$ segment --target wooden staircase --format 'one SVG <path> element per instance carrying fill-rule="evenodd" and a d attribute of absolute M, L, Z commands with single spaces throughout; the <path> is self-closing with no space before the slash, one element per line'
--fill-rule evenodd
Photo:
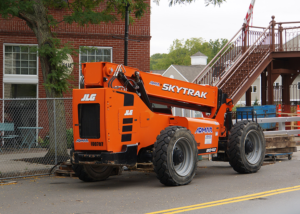
<path fill-rule="evenodd" d="M 207 84 L 217 86 L 233 100 L 235 105 L 243 95 L 264 70 L 272 60 L 270 56 L 273 49 L 271 33 L 273 24 L 272 21 L 269 26 L 259 33 L 255 31 L 252 32 L 243 28 L 228 42 L 216 56 L 202 71 L 193 82 L 199 84 Z M 251 35 L 255 35 L 256 40 L 250 39 Z"/>

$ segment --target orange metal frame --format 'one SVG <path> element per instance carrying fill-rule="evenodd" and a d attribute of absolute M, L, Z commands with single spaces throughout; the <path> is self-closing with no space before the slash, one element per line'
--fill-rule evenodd
<path fill-rule="evenodd" d="M 107 151 L 115 153 L 121 151 L 123 145 L 134 144 L 138 144 L 138 151 L 143 148 L 153 145 L 161 131 L 170 126 L 182 126 L 188 128 L 193 134 L 198 146 L 198 150 L 206 154 L 216 153 L 218 149 L 218 145 L 219 137 L 226 137 L 226 129 L 224 123 L 224 116 L 226 112 L 231 111 L 233 106 L 231 100 L 227 99 L 225 103 L 218 109 L 218 88 L 210 86 L 204 86 L 168 78 L 155 74 L 142 72 L 135 68 L 125 67 L 121 70 L 127 78 L 134 80 L 135 72 L 139 72 L 148 96 L 152 100 L 159 99 L 160 104 L 170 105 L 168 101 L 172 101 L 172 106 L 181 106 L 182 103 L 192 106 L 188 109 L 197 110 L 197 106 L 208 107 L 211 113 L 203 118 L 191 118 L 175 116 L 165 113 L 154 112 L 150 110 L 137 93 L 129 92 L 117 78 L 113 82 L 112 87 L 108 87 L 109 80 L 113 78 L 117 71 L 118 64 L 103 62 L 98 62 L 94 63 L 86 63 L 82 65 L 82 69 L 85 80 L 84 89 L 73 89 L 73 102 L 74 144 L 75 150 L 82 151 Z M 83 142 L 77 139 L 81 139 L 79 133 L 78 105 L 85 103 L 100 103 L 100 139 L 87 139 Z M 124 100 L 127 95 L 131 96 L 134 101 L 131 105 L 125 105 Z M 95 100 L 81 101 L 85 97 L 90 97 L 94 96 Z M 102 142 L 92 147 L 91 142 Z M 131 122 L 124 124 L 124 119 L 130 119 Z M 122 139 L 124 135 L 131 136 L 126 140 Z M 124 129 L 125 126 L 131 126 L 131 130 Z"/>

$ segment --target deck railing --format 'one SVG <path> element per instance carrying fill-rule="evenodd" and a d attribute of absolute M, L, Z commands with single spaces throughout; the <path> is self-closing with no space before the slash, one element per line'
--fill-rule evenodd
<path fill-rule="evenodd" d="M 219 52 L 209 63 L 199 74 L 193 81 L 194 83 L 201 84 L 207 84 L 212 85 L 215 80 L 214 78 L 220 75 L 227 69 L 231 66 L 232 62 L 233 62 L 237 59 L 236 58 L 240 56 L 242 52 L 243 33 L 241 28 L 234 36 Z"/>
<path fill-rule="evenodd" d="M 193 81 L 194 83 L 201 84 L 206 84 L 216 86 L 223 89 L 228 88 L 232 96 L 236 95 L 245 82 L 247 81 L 248 77 L 252 75 L 263 61 L 265 57 L 267 57 L 270 52 L 277 52 L 300 51 L 300 26 L 290 26 L 292 25 L 299 24 L 300 22 L 281 22 L 276 23 L 273 16 L 269 26 L 265 28 L 255 26 L 246 28 L 245 24 L 199 74 Z M 241 81 L 231 82 L 235 85 L 233 87 L 232 83 L 229 89 L 229 84 L 225 82 L 239 75 L 245 78 Z M 260 60 L 252 60 L 255 58 L 260 58 Z M 285 28 L 282 27 L 284 24 Z"/>
<path fill-rule="evenodd" d="M 228 70 L 225 75 L 219 77 L 220 79 L 216 86 L 222 89 L 227 92 L 232 99 L 239 91 L 247 81 L 250 76 L 254 73 L 260 64 L 264 62 L 265 59 L 269 54 L 274 47 L 272 45 L 272 40 L 274 40 L 274 37 L 272 37 L 272 22 L 259 36 L 258 36 L 256 40 L 244 53 L 242 57 L 236 62 L 232 68 Z M 243 78 L 240 79 L 234 78 L 238 76 Z"/>

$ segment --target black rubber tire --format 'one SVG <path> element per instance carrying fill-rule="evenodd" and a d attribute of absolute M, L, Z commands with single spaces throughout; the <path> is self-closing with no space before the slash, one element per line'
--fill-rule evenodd
<path fill-rule="evenodd" d="M 107 168 L 104 170 L 98 170 L 98 173 L 96 169 L 100 167 L 99 165 L 87 165 L 73 164 L 72 159 L 72 157 L 71 160 L 72 168 L 78 178 L 83 181 L 86 182 L 102 181 L 105 180 L 112 174 L 115 167 L 111 166 L 100 166 Z M 71 158 L 74 150 L 74 146 L 72 146 L 71 153 Z"/>
<path fill-rule="evenodd" d="M 229 160 L 230 164 L 236 172 L 241 173 L 254 173 L 258 171 L 261 167 L 264 161 L 266 144 L 263 132 L 259 124 L 251 121 L 240 121 L 234 125 L 230 131 L 229 140 L 227 146 L 227 153 Z M 246 156 L 245 147 L 245 142 L 247 135 L 251 132 L 256 135 L 259 143 L 261 147 L 261 151 L 255 163 L 251 163 L 247 160 Z"/>
<path fill-rule="evenodd" d="M 91 182 L 95 181 L 95 180 L 88 176 L 88 175 L 85 171 L 83 165 L 76 164 L 72 164 L 72 168 L 75 173 L 76 176 L 81 180 L 85 182 Z"/>
<path fill-rule="evenodd" d="M 88 165 L 90 164 L 85 165 L 73 164 L 72 167 L 76 175 L 81 180 L 85 182 L 102 181 L 106 180 L 106 179 L 111 175 L 114 168 L 113 166 L 109 166 L 93 165 Z"/>
<path fill-rule="evenodd" d="M 197 144 L 193 136 L 190 131 L 183 127 L 177 126 L 171 126 L 160 132 L 154 145 L 153 158 L 154 171 L 156 172 L 157 176 L 161 183 L 167 186 L 172 186 L 185 185 L 190 183 L 194 177 L 197 166 L 198 155 Z M 188 169 L 188 173 L 184 176 L 179 175 L 174 168 L 173 157 L 173 149 L 176 143 L 180 138 L 184 138 L 184 141 L 186 141 L 188 147 L 191 148 L 192 153 L 190 158 L 193 165 Z"/>

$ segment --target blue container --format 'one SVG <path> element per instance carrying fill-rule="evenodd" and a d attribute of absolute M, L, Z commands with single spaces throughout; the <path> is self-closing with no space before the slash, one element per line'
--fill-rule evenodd
<path fill-rule="evenodd" d="M 274 105 L 265 105 L 263 106 L 257 106 L 241 107 L 237 107 L 236 109 L 237 119 L 239 119 L 243 118 L 243 120 L 247 119 L 247 113 L 248 115 L 248 119 L 251 120 L 252 120 L 252 111 L 256 112 L 257 118 L 274 117 L 276 117 L 276 106 Z M 261 129 L 275 129 L 276 127 L 276 123 L 264 123 L 262 124 L 259 125 L 263 128 Z"/>

